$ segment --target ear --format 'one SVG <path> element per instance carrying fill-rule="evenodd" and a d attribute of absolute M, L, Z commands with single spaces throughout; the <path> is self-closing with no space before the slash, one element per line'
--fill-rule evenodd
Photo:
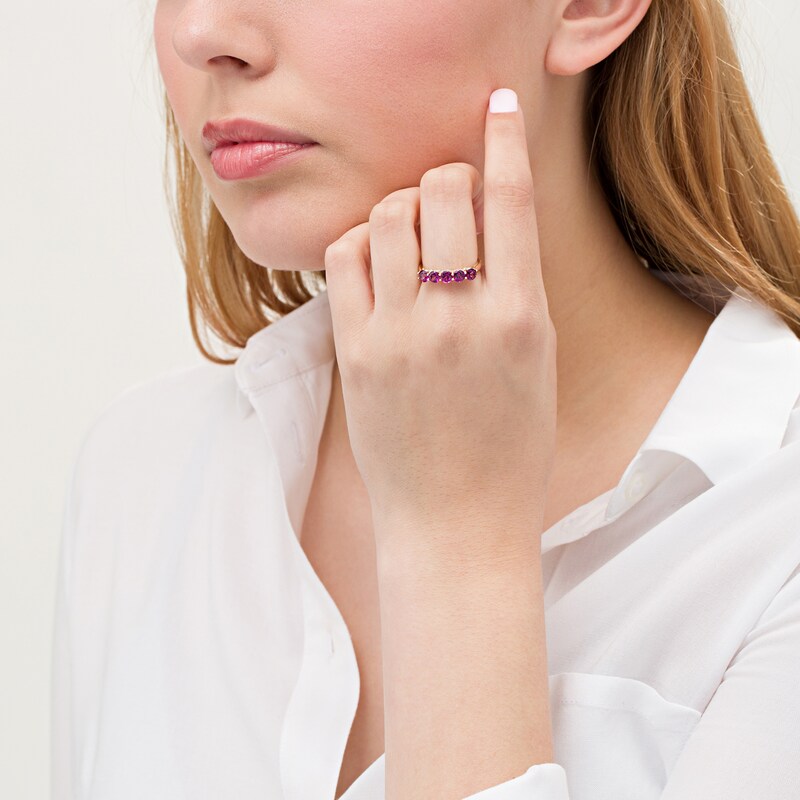
<path fill-rule="evenodd" d="M 622 44 L 644 17 L 652 0 L 562 0 L 557 5 L 558 17 L 549 41 L 545 59 L 545 69 L 553 75 L 575 75 L 600 62 Z"/>

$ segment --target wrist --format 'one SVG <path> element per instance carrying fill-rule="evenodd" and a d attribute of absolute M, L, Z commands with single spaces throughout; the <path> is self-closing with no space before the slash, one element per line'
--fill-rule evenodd
<path fill-rule="evenodd" d="M 541 515 L 532 514 L 521 520 L 518 516 L 478 516 L 475 512 L 455 517 L 422 517 L 411 514 L 396 514 L 373 517 L 379 579 L 398 581 L 460 580 L 485 576 L 507 577 L 522 571 L 528 573 L 533 568 L 540 570 L 541 546 Z"/>

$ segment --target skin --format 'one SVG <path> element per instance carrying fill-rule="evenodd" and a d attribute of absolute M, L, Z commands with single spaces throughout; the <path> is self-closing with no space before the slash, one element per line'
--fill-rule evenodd
<path fill-rule="evenodd" d="M 258 264 L 275 269 L 327 269 L 338 361 L 323 440 L 341 454 L 344 474 L 359 475 L 372 504 L 379 568 L 386 710 L 387 798 L 463 797 L 553 758 L 548 708 L 541 568 L 530 521 L 540 534 L 576 506 L 613 487 L 677 386 L 713 318 L 649 274 L 621 236 L 590 169 L 582 122 L 588 68 L 617 48 L 643 18 L 649 0 L 440 0 L 338 0 L 314 5 L 257 0 L 159 0 L 153 27 L 159 66 L 182 134 L 212 197 L 243 251 Z M 205 121 L 241 114 L 296 129 L 320 144 L 293 165 L 257 179 L 227 183 L 216 178 L 199 137 Z M 423 362 L 400 358 L 403 342 L 418 346 L 426 326 L 441 322 L 444 309 L 457 312 L 461 329 L 493 336 L 463 369 L 424 370 Z M 476 375 L 493 374 L 489 385 L 507 387 L 499 402 L 505 418 L 526 421 L 518 440 L 509 440 L 497 414 L 450 420 L 407 447 L 421 402 L 432 392 L 446 409 L 474 392 L 479 409 L 493 407 Z M 493 489 L 465 512 L 434 493 L 420 500 L 416 478 L 433 462 L 433 475 L 483 463 L 495 466 L 480 473 Z M 516 89 L 521 107 L 519 137 L 498 142 L 492 171 L 486 111 L 489 93 L 500 86 Z M 425 264 L 468 264 L 479 254 L 487 272 L 468 286 L 419 286 L 414 283 L 418 253 Z M 493 209 L 481 190 L 501 173 L 530 181 L 534 190 L 523 212 Z M 456 164 L 466 179 L 448 201 L 435 200 L 443 166 Z M 386 197 L 393 194 L 417 210 L 402 225 L 387 224 Z M 518 371 L 495 355 L 509 342 L 523 355 L 525 380 L 511 390 Z M 520 334 L 501 312 L 529 310 L 538 322 Z M 467 606 L 474 610 L 469 628 L 454 635 L 452 621 Z M 435 292 L 471 291 L 463 308 Z M 394 295 L 388 282 L 406 270 L 411 280 Z M 398 364 L 408 366 L 406 382 L 389 380 Z M 376 409 L 402 409 L 388 424 Z M 368 297 L 369 278 L 375 282 L 374 309 Z M 493 285 L 491 274 L 518 279 Z M 421 251 L 414 252 L 415 225 L 419 226 Z M 491 293 L 491 305 L 475 302 Z"/>
<path fill-rule="evenodd" d="M 558 334 L 558 433 L 545 526 L 612 485 L 655 421 L 697 349 L 711 320 L 709 315 L 648 274 L 619 233 L 598 185 L 588 173 L 588 149 L 581 126 L 587 68 L 617 47 L 635 27 L 649 4 L 644 0 L 573 2 L 549 0 L 442 0 L 436 4 L 419 0 L 337 0 L 313 5 L 250 0 L 213 3 L 184 0 L 158 0 L 154 18 L 154 39 L 160 71 L 179 127 L 210 194 L 244 252 L 257 263 L 273 269 L 322 269 L 326 248 L 354 226 L 367 220 L 373 207 L 397 188 L 417 186 L 426 170 L 451 162 L 467 162 L 484 171 L 484 113 L 489 92 L 500 86 L 515 87 L 524 113 L 535 189 L 542 272 L 550 316 Z M 241 114 L 293 128 L 321 144 L 291 167 L 253 181 L 224 182 L 214 174 L 199 135 L 205 121 Z M 341 383 L 335 380 L 331 403 L 336 438 L 347 439 Z M 583 476 L 584 498 L 559 488 L 575 482 L 576 470 L 586 460 L 594 467 Z M 483 235 L 478 236 L 479 255 L 483 256 Z"/>

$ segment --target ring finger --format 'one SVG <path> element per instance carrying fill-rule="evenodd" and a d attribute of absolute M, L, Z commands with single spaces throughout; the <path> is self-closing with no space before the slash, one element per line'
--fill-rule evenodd
<path fill-rule="evenodd" d="M 444 165 L 430 170 L 423 175 L 420 182 L 420 219 L 422 263 L 427 271 L 451 272 L 450 281 L 437 281 L 447 283 L 475 283 L 464 278 L 459 282 L 454 274 L 459 270 L 465 271 L 474 265 L 478 257 L 476 210 L 482 191 L 482 179 L 478 170 L 470 164 L 459 162 Z M 476 291 L 476 287 L 469 289 L 465 286 L 424 286 L 428 293 L 434 291 L 438 296 L 434 301 L 438 303 L 443 302 L 464 303 L 462 291 Z M 453 299 L 440 299 L 444 293 Z"/>

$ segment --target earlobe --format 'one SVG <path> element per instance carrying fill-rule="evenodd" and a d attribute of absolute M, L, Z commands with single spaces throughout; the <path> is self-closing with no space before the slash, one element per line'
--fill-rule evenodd
<path fill-rule="evenodd" d="M 549 41 L 545 57 L 545 68 L 550 74 L 567 76 L 578 74 L 600 62 L 621 45 L 635 29 L 644 17 L 651 4 L 651 0 L 564 0 L 560 5 L 560 15 Z"/>

